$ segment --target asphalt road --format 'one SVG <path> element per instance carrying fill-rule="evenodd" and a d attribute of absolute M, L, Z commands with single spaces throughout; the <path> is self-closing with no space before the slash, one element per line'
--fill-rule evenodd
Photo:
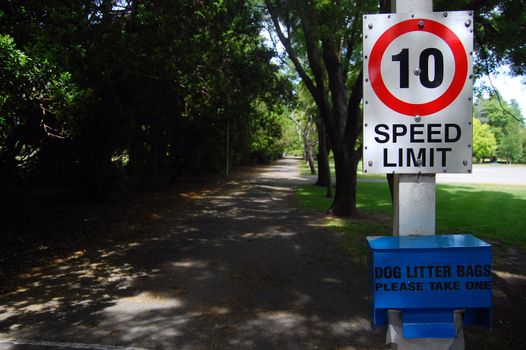
<path fill-rule="evenodd" d="M 510 185 L 515 185 L 526 186 L 526 166 L 524 165 L 483 164 L 485 165 L 474 164 L 472 174 L 437 174 L 437 183 L 464 184 L 487 184 Z"/>

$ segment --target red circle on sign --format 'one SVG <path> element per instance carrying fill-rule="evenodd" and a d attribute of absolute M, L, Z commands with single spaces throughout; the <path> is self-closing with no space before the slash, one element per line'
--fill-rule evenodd
<path fill-rule="evenodd" d="M 467 76 L 468 66 L 466 52 L 462 43 L 458 37 L 446 26 L 438 22 L 427 19 L 412 19 L 398 23 L 387 30 L 382 34 L 374 45 L 370 55 L 368 67 L 371 84 L 373 89 L 378 97 L 386 106 L 399 113 L 410 116 L 424 116 L 436 113 L 445 108 L 453 102 L 462 90 Z M 413 31 L 417 31 L 428 32 L 437 36 L 446 42 L 453 54 L 455 65 L 455 70 L 451 84 L 441 96 L 429 102 L 418 104 L 409 103 L 401 100 L 396 97 L 389 91 L 384 82 L 381 75 L 381 64 L 382 58 L 388 46 L 398 37 Z M 424 25 L 421 29 L 418 25 L 419 21 L 424 21 Z"/>

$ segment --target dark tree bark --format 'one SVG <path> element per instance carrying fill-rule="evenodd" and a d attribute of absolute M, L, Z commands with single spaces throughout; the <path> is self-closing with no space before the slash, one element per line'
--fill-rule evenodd
<path fill-rule="evenodd" d="M 332 182 L 330 170 L 329 159 L 329 155 L 330 147 L 324 120 L 319 118 L 316 124 L 317 128 L 318 138 L 318 156 L 317 160 L 318 166 L 318 176 L 317 181 L 314 185 L 326 187 L 326 198 L 333 198 L 332 189 Z"/>
<path fill-rule="evenodd" d="M 353 216 L 357 215 L 356 200 L 356 169 L 361 156 L 361 146 L 356 148 L 358 137 L 361 132 L 360 113 L 360 103 L 362 96 L 362 70 L 355 80 L 351 94 L 348 100 L 346 94 L 344 72 L 338 48 L 331 38 L 323 38 L 323 58 L 327 71 L 332 100 L 333 112 L 327 122 L 335 157 L 336 173 L 336 194 L 330 211 L 337 216 Z"/>
<path fill-rule="evenodd" d="M 311 145 L 309 143 L 308 136 L 303 135 L 304 139 L 304 143 L 305 159 L 308 163 L 311 174 L 311 175 L 315 175 L 316 173 L 316 168 L 314 164 L 314 162 Z"/>

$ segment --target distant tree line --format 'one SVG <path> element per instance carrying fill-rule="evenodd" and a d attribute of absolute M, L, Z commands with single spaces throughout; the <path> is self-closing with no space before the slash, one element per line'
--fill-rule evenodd
<path fill-rule="evenodd" d="M 522 114 L 517 102 L 513 99 L 509 104 L 501 97 L 496 93 L 486 98 L 482 97 L 476 102 L 474 110 L 475 114 L 473 122 L 473 154 L 477 161 L 484 161 L 484 159 L 492 161 L 504 161 L 510 163 L 526 163 L 526 128 Z"/>
<path fill-rule="evenodd" d="M 229 154 L 229 164 L 271 160 L 282 154 L 280 144 L 282 107 L 290 98 L 290 83 L 279 74 L 278 66 L 270 62 L 274 53 L 266 47 L 261 37 L 261 12 L 250 2 L 229 0 L 223 1 L 157 0 L 130 1 L 108 0 L 73 0 L 69 1 L 5 0 L 0 3 L 0 180 L 4 185 L 22 180 L 69 185 L 89 193 L 101 193 L 125 177 L 139 184 L 191 174 L 223 171 Z M 230 143 L 228 153 L 226 147 L 227 132 Z"/>

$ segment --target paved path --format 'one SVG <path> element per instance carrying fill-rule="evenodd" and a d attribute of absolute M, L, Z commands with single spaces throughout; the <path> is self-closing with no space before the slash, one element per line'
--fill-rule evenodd
<path fill-rule="evenodd" d="M 0 298 L 0 350 L 119 349 L 126 347 L 151 349 L 383 349 L 384 331 L 372 331 L 368 320 L 366 292 L 367 279 L 365 267 L 354 264 L 341 247 L 339 237 L 322 229 L 320 216 L 295 209 L 292 186 L 307 180 L 297 174 L 295 160 L 284 160 L 271 167 L 260 168 L 261 172 L 239 176 L 211 194 L 196 199 L 182 209 L 175 209 L 171 216 L 161 218 L 158 225 L 150 228 L 137 238 L 59 260 L 54 264 L 32 272 L 19 281 L 18 289 Z"/>

